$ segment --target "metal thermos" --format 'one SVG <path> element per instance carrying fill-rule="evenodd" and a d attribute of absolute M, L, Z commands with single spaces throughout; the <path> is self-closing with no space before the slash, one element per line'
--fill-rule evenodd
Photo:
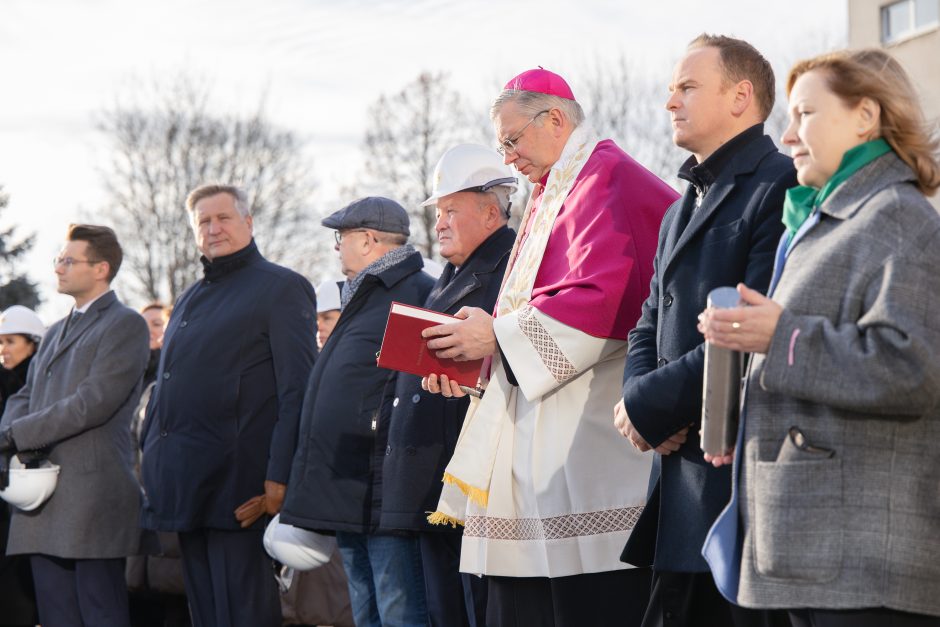
<path fill-rule="evenodd" d="M 714 456 L 728 455 L 735 445 L 739 418 L 741 381 L 743 370 L 743 356 L 740 352 L 718 347 L 706 342 L 705 347 L 703 393 L 701 428 L 701 447 L 704 452 Z M 707 307 L 724 308 L 740 307 L 740 296 L 734 287 L 719 287 L 708 293 Z"/>

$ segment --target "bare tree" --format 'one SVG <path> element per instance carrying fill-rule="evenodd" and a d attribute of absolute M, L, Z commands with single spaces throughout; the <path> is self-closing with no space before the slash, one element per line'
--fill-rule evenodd
<path fill-rule="evenodd" d="M 669 113 L 663 108 L 668 95 L 666 87 L 668 81 L 660 77 L 669 76 L 667 66 L 658 73 L 642 72 L 623 55 L 613 61 L 603 61 L 599 58 L 582 74 L 586 77 L 581 84 L 586 90 L 585 96 L 580 97 L 588 120 L 602 137 L 613 139 L 636 160 L 674 187 L 678 187 L 677 170 L 685 156 L 672 142 L 672 132 Z"/>
<path fill-rule="evenodd" d="M 41 303 L 36 284 L 29 280 L 27 276 L 17 271 L 17 264 L 33 245 L 35 238 L 33 234 L 23 237 L 16 236 L 16 226 L 0 228 L 0 311 L 12 305 L 21 305 L 34 309 Z M 6 208 L 9 198 L 0 185 L 0 214 Z"/>
<path fill-rule="evenodd" d="M 97 125 L 110 144 L 110 159 L 101 172 L 108 200 L 103 212 L 112 220 L 125 250 L 126 273 L 136 279 L 132 288 L 143 298 L 173 301 L 201 272 L 185 206 L 187 193 L 202 183 L 219 182 L 239 185 L 249 193 L 258 246 L 268 258 L 309 273 L 319 254 L 309 246 L 312 214 L 310 201 L 314 186 L 309 162 L 303 154 L 304 142 L 293 132 L 275 127 L 266 118 L 262 104 L 252 115 L 217 114 L 209 110 L 209 88 L 185 74 L 169 80 L 136 87 L 101 114 Z"/>
<path fill-rule="evenodd" d="M 431 193 L 433 168 L 446 150 L 458 143 L 487 141 L 477 116 L 470 114 L 463 96 L 449 87 L 446 75 L 424 72 L 397 93 L 390 96 L 382 94 L 369 109 L 366 134 L 363 147 L 366 157 L 366 170 L 355 190 L 373 190 L 389 194 L 407 209 L 412 218 L 412 239 L 425 256 L 432 257 L 438 246 L 434 234 L 435 215 L 433 210 L 419 206 Z"/>

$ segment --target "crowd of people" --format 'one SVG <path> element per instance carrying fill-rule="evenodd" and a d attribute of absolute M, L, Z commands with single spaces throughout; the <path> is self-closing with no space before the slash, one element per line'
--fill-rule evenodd
<path fill-rule="evenodd" d="M 276 627 L 288 621 L 370 626 L 567 627 L 598 626 L 860 627 L 940 625 L 940 463 L 923 451 L 940 433 L 940 326 L 932 305 L 940 293 L 940 213 L 925 199 L 940 187 L 938 140 L 902 67 L 882 50 L 837 51 L 796 63 L 786 80 L 790 121 L 779 148 L 763 129 L 775 101 L 775 76 L 768 61 L 747 41 L 704 34 L 691 42 L 669 81 L 668 111 L 685 188 L 681 195 L 592 128 L 566 79 L 541 67 L 518 74 L 495 98 L 490 110 L 498 148 L 459 144 L 440 156 L 425 207 L 433 211 L 443 269 L 432 276 L 412 244 L 409 211 L 390 197 L 358 198 L 321 220 L 334 239 L 343 280 L 326 280 L 315 289 L 304 276 L 266 260 L 254 239 L 247 191 L 230 184 L 204 184 L 191 192 L 184 208 L 202 258 L 202 276 L 169 307 L 154 302 L 134 312 L 109 287 L 122 263 L 121 244 L 108 226 L 72 225 L 54 265 L 59 291 L 75 299 L 71 314 L 46 328 L 33 311 L 14 305 L 0 316 L 0 458 L 3 495 L 0 625 L 193 625 L 197 627 Z M 454 318 L 424 329 L 421 340 L 438 360 L 483 361 L 477 386 L 460 385 L 443 373 L 409 374 L 376 367 L 391 304 L 416 305 Z M 720 454 L 704 454 L 700 440 L 707 344 L 747 355 L 736 445 Z M 25 504 L 9 496 L 34 485 L 39 474 L 56 476 L 55 489 Z M 516 231 L 509 227 L 519 175 L 534 184 Z M 712 289 L 736 286 L 741 307 L 706 307 Z"/>

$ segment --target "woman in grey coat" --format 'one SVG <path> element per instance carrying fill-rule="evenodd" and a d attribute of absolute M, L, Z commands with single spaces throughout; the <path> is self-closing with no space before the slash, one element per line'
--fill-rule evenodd
<path fill-rule="evenodd" d="M 735 463 L 735 488 L 731 504 L 712 529 L 703 551 L 725 596 L 744 607 L 789 609 L 794 626 L 940 625 L 940 456 L 933 447 L 940 439 L 940 214 L 924 198 L 940 187 L 937 141 L 928 130 L 915 91 L 900 65 L 882 50 L 831 53 L 798 63 L 787 78 L 791 121 L 782 141 L 790 147 L 801 186 L 788 191 L 784 212 L 785 233 L 780 245 L 769 298 L 740 285 L 739 291 L 747 307 L 703 312 L 700 327 L 709 343 L 751 354 Z"/>

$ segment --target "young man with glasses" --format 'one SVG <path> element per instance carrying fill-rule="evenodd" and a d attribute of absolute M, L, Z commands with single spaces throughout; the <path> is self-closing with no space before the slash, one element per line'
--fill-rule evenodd
<path fill-rule="evenodd" d="M 54 261 L 59 292 L 74 297 L 72 313 L 49 328 L 30 368 L 25 387 L 9 399 L 0 425 L 0 452 L 20 452 L 22 457 L 44 457 L 60 467 L 55 493 L 39 508 L 28 513 L 13 511 L 7 554 L 29 554 L 42 625 L 130 625 L 124 572 L 125 557 L 138 551 L 139 486 L 135 479 L 130 427 L 149 353 L 149 335 L 145 321 L 137 312 L 122 305 L 110 286 L 122 263 L 122 250 L 112 229 L 103 226 L 71 225 L 65 246 Z"/>
<path fill-rule="evenodd" d="M 648 291 L 660 221 L 677 194 L 611 142 L 594 135 L 565 80 L 555 74 L 541 69 L 527 71 L 509 82 L 490 109 L 503 159 L 535 184 L 497 301 L 495 318 L 486 309 L 466 308 L 457 314 L 465 320 L 425 330 L 429 345 L 441 357 L 485 360 L 482 375 L 488 383 L 482 400 L 470 406 L 457 448 L 445 472 L 445 484 L 434 520 L 464 524 L 460 570 L 488 576 L 487 624 L 496 627 L 552 624 L 605 626 L 638 624 L 648 600 L 650 570 L 626 568 L 617 557 L 645 503 L 650 463 L 624 442 L 618 442 L 610 421 L 610 409 L 619 397 L 627 333 L 634 325 Z M 424 385 L 447 396 L 463 396 L 459 387 L 442 377 L 430 376 Z"/>

